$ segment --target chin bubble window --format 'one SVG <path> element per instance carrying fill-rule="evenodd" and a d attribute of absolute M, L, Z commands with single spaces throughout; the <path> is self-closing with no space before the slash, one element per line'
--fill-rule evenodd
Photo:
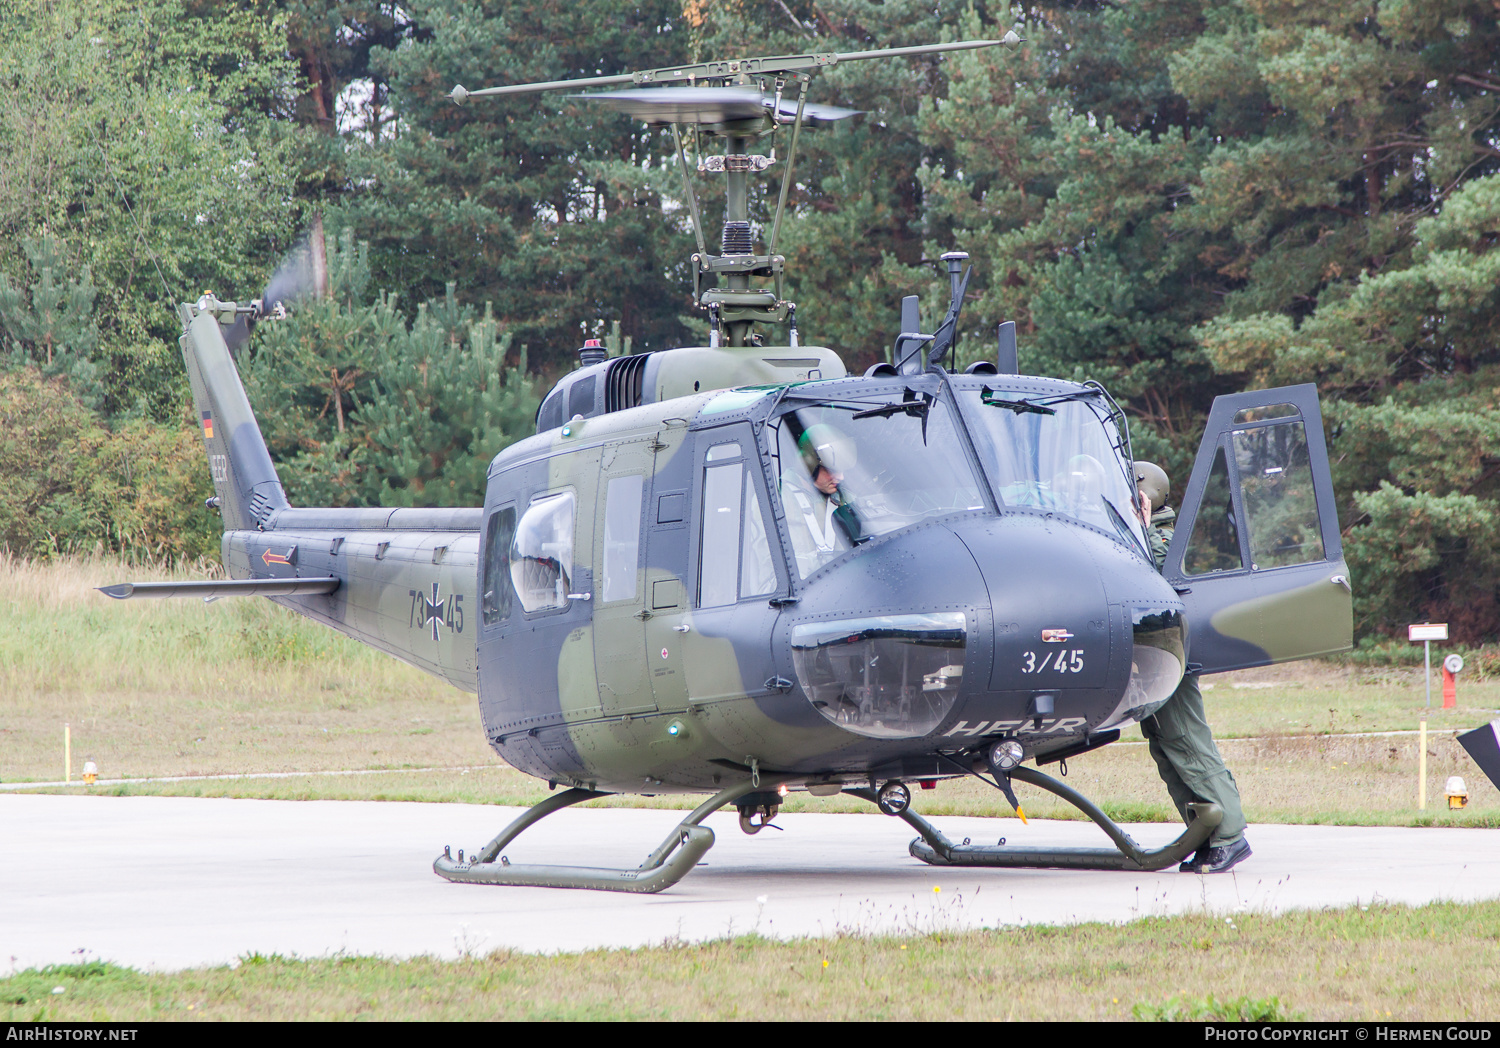
<path fill-rule="evenodd" d="M 799 682 L 816 709 L 830 721 L 856 734 L 879 738 L 913 738 L 932 732 L 954 706 L 963 679 L 966 642 L 965 615 L 954 612 L 866 617 L 796 625 L 792 632 L 793 661 Z"/>
<path fill-rule="evenodd" d="M 1131 609 L 1133 633 L 1130 680 L 1120 704 L 1098 730 L 1109 728 L 1130 720 L 1139 721 L 1158 710 L 1175 691 L 1182 679 L 1186 662 L 1184 642 L 1186 630 L 1184 617 L 1179 610 L 1153 607 L 1135 607 Z"/>

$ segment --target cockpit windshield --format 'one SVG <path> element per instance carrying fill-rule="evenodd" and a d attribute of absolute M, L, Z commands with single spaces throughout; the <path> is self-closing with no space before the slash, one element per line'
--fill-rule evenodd
<path fill-rule="evenodd" d="M 985 508 L 986 503 L 954 427 L 951 407 L 928 394 L 896 393 L 888 401 L 823 402 L 788 411 L 770 424 L 768 440 L 798 569 L 803 577 L 860 543 L 931 517 Z"/>
<path fill-rule="evenodd" d="M 1059 513 L 1118 534 L 1132 547 L 1146 550 L 1142 525 L 1137 515 L 1135 493 L 1122 452 L 1123 442 L 1097 395 L 1026 396 L 983 389 L 959 392 L 965 415 L 972 420 L 977 451 L 992 473 L 996 494 L 1007 507 L 1031 507 Z"/>

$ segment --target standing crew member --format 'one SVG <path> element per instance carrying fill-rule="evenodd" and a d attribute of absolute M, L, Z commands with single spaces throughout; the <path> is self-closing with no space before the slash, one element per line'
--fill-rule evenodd
<path fill-rule="evenodd" d="M 1180 871 L 1204 874 L 1226 872 L 1252 854 L 1244 833 L 1246 825 L 1237 784 L 1219 752 L 1206 719 L 1197 673 L 1189 671 L 1164 705 L 1140 723 L 1160 775 L 1185 822 L 1192 821 L 1188 802 L 1211 802 L 1220 806 L 1225 816 L 1213 836 L 1179 867 Z M 1160 467 L 1148 462 L 1136 461 L 1134 470 L 1152 553 L 1158 571 L 1162 570 L 1175 525 L 1175 512 L 1164 504 L 1169 492 L 1169 477 Z"/>

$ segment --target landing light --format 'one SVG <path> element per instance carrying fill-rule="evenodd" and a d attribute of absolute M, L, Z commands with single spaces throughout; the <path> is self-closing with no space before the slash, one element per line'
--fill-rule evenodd
<path fill-rule="evenodd" d="M 987 760 L 992 770 L 998 773 L 1008 772 L 1018 766 L 1023 760 L 1025 755 L 1023 746 L 1013 738 L 996 742 L 988 749 Z"/>
<path fill-rule="evenodd" d="M 1466 807 L 1469 797 L 1464 780 L 1459 776 L 1451 776 L 1446 780 L 1445 792 L 1450 810 L 1462 809 Z"/>
<path fill-rule="evenodd" d="M 882 786 L 877 795 L 877 804 L 881 811 L 888 815 L 897 816 L 905 812 L 911 804 L 911 794 L 909 788 L 903 783 L 897 780 L 892 780 Z"/>

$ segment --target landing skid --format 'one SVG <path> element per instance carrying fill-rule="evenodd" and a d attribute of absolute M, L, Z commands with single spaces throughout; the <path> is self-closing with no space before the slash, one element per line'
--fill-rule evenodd
<path fill-rule="evenodd" d="M 501 851 L 526 829 L 548 815 L 574 804 L 611 795 L 577 787 L 550 797 L 527 810 L 475 855 L 465 858 L 461 850 L 456 859 L 447 848 L 432 864 L 435 874 L 455 882 L 656 893 L 675 884 L 693 868 L 714 843 L 714 832 L 700 824 L 707 816 L 749 794 L 775 787 L 781 780 L 762 776 L 759 782 L 745 782 L 724 789 L 694 809 L 636 869 L 511 864 Z M 1146 871 L 1163 869 L 1193 854 L 1222 821 L 1222 810 L 1215 804 L 1193 804 L 1194 820 L 1179 838 L 1158 850 L 1143 849 L 1087 798 L 1046 774 L 1018 766 L 1009 776 L 1053 793 L 1083 811 L 1109 835 L 1118 850 L 1099 848 L 1057 849 L 952 843 L 927 820 L 908 809 L 899 815 L 921 835 L 909 845 L 912 856 L 932 865 L 1096 869 Z M 858 787 L 843 792 L 878 804 L 876 790 Z"/>
<path fill-rule="evenodd" d="M 983 866 L 1019 868 L 1059 868 L 1140 871 L 1161 870 L 1179 862 L 1195 852 L 1221 823 L 1224 813 L 1216 803 L 1190 804 L 1195 818 L 1178 838 L 1159 849 L 1144 849 L 1083 795 L 1040 771 L 1017 766 L 1008 776 L 1050 792 L 1087 814 L 1114 842 L 1117 848 L 1046 848 L 952 843 L 927 820 L 908 809 L 899 815 L 921 835 L 909 845 L 910 855 L 935 866 Z M 861 788 L 844 791 L 876 803 L 874 790 Z"/>
<path fill-rule="evenodd" d="M 775 787 L 780 781 L 762 775 L 758 782 L 746 782 L 723 789 L 692 811 L 637 869 L 627 869 L 511 864 L 500 852 L 523 831 L 547 815 L 571 805 L 611 794 L 579 788 L 570 789 L 546 799 L 526 811 L 478 853 L 465 860 L 461 850 L 456 860 L 447 849 L 433 864 L 434 872 L 448 880 L 458 882 L 585 889 L 653 894 L 673 885 L 686 875 L 712 846 L 716 835 L 701 823 L 708 815 L 746 795 Z"/>

